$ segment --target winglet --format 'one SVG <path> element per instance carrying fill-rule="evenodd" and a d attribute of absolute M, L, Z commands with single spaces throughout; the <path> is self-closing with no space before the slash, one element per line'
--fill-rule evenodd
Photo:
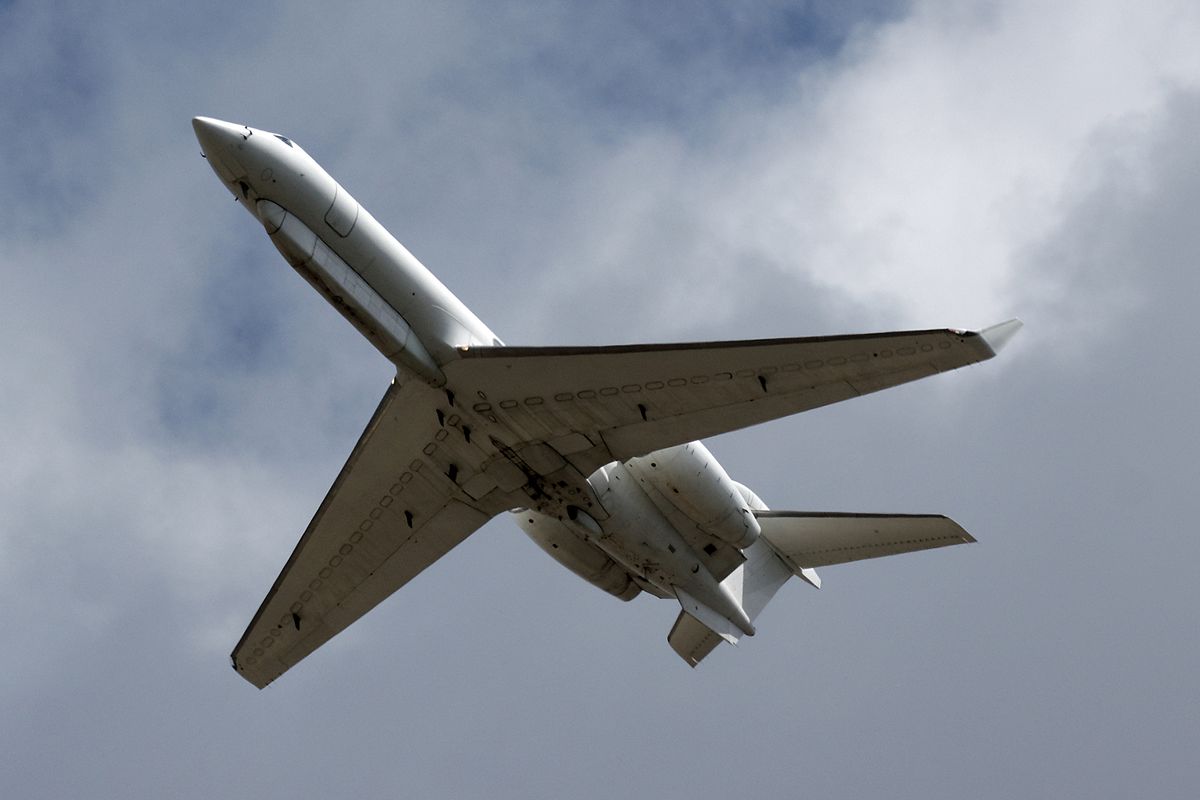
<path fill-rule="evenodd" d="M 1019 319 L 1015 318 L 986 328 L 980 331 L 980 335 L 988 345 L 994 353 L 998 353 L 1019 330 L 1023 324 Z"/>
<path fill-rule="evenodd" d="M 821 580 L 815 569 L 809 568 L 801 568 L 798 576 L 818 590 L 821 588 Z"/>

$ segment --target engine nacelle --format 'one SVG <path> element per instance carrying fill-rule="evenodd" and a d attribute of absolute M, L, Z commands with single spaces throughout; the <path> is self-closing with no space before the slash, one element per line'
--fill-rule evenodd
<path fill-rule="evenodd" d="M 644 456 L 631 459 L 625 464 L 660 509 L 665 503 L 683 513 L 701 530 L 740 549 L 746 548 L 756 540 L 761 529 L 737 483 L 731 479 L 724 469 L 701 442 L 692 443 L 656 451 Z"/>
<path fill-rule="evenodd" d="M 629 601 L 638 595 L 641 590 L 626 571 L 601 550 L 575 533 L 559 520 L 532 510 L 524 509 L 512 512 L 523 531 L 542 549 L 554 559 L 588 582 L 622 600 Z"/>
<path fill-rule="evenodd" d="M 739 482 L 734 481 L 734 485 L 749 508 L 753 511 L 766 511 L 770 509 L 754 491 Z"/>

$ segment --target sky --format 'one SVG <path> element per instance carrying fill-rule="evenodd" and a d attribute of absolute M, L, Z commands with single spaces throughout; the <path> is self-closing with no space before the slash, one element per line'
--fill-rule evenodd
<path fill-rule="evenodd" d="M 1200 729 L 1195 514 L 1197 372 L 1190 361 L 1200 287 L 1200 6 L 1190 2 L 888 2 L 326 3 L 103 4 L 0 2 L 0 376 L 0 782 L 7 797 L 793 797 L 1194 797 Z M 822 570 L 823 590 L 792 581 L 758 619 L 759 634 L 689 670 L 664 642 L 678 609 L 648 597 L 624 605 L 554 564 L 507 519 L 496 520 L 339 637 L 260 693 L 230 670 L 228 656 L 390 381 L 392 367 L 291 270 L 202 160 L 189 120 L 201 114 L 288 134 L 318 160 L 508 344 L 618 344 L 983 326 L 1019 315 L 1026 329 L 995 361 L 707 442 L 728 471 L 777 509 L 949 514 L 980 543 Z"/>

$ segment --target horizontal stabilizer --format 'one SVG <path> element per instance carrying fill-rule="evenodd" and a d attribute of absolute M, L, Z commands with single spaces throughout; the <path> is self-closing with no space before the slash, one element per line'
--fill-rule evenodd
<path fill-rule="evenodd" d="M 723 638 L 685 611 L 681 610 L 668 636 L 668 642 L 672 649 L 693 668 L 721 643 Z"/>
<path fill-rule="evenodd" d="M 780 511 L 755 511 L 761 529 L 761 535 L 798 576 L 805 569 L 971 542 L 976 540 L 951 519 L 938 515 L 898 515 Z"/>

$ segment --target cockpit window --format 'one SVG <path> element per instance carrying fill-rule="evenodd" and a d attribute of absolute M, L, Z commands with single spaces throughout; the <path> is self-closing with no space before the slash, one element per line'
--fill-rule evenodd
<path fill-rule="evenodd" d="M 278 139 L 290 147 L 294 147 L 292 141 L 285 137 L 279 134 L 274 134 L 277 139 Z"/>

